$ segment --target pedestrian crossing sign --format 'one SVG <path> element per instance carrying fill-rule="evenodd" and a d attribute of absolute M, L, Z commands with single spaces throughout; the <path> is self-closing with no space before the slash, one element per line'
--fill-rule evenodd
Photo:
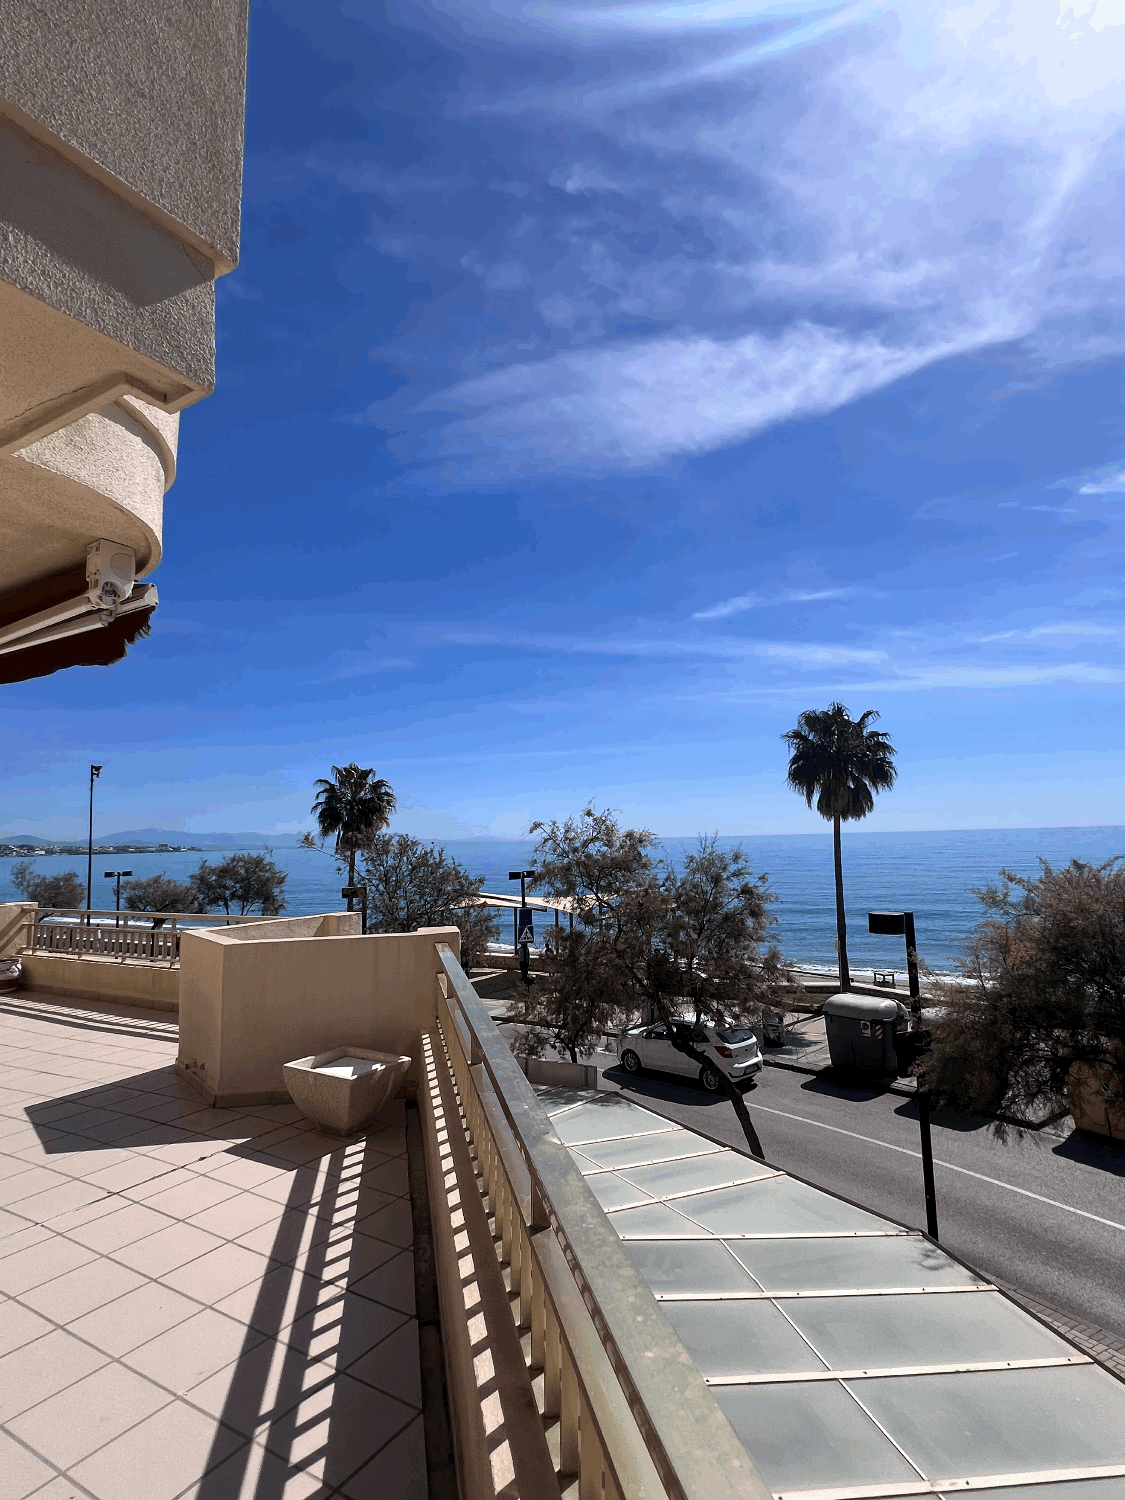
<path fill-rule="evenodd" d="M 526 908 L 521 908 L 518 913 L 517 926 L 517 944 L 533 944 L 534 940 L 533 919 L 533 914 L 531 910 Z"/>

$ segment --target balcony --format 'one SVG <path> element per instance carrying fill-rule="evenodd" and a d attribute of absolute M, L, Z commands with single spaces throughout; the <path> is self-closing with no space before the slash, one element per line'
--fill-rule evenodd
<path fill-rule="evenodd" d="M 394 937 L 283 936 L 284 922 L 183 935 L 183 1037 L 169 1018 L 125 1006 L 18 995 L 2 1000 L 6 1065 L 0 1119 L 7 1217 L 2 1222 L 0 1391 L 13 1390 L 4 1473 L 19 1475 L 13 1495 L 54 1494 L 57 1475 L 98 1497 L 359 1496 L 704 1500 L 855 1500 L 979 1489 L 1024 1500 L 1102 1500 L 1125 1475 L 1125 1385 L 923 1237 L 605 1092 L 530 1086 L 462 972 L 445 930 Z M 311 1023 L 325 1046 L 412 1032 L 412 1093 L 356 1140 L 332 1143 L 269 1094 L 275 1057 L 296 1055 Z M 237 1108 L 211 1108 L 193 1060 L 244 1093 Z M 215 1025 L 234 1029 L 226 1052 L 199 1046 Z M 323 1001 L 310 1023 L 308 986 L 317 981 Z"/>

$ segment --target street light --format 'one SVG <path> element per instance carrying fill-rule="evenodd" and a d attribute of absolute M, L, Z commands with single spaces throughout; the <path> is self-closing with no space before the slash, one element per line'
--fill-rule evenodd
<path fill-rule="evenodd" d="M 907 1067 L 924 1055 L 930 1040 L 930 1033 L 923 1028 L 914 918 L 913 912 L 869 912 L 869 933 L 876 935 L 901 935 L 905 937 L 911 1016 L 911 1028 L 908 1046 L 902 1049 L 900 1068 Z M 936 1242 L 938 1230 L 930 1121 L 929 1094 L 924 1082 L 924 1074 L 918 1074 L 916 1089 L 928 1233 Z"/>
<path fill-rule="evenodd" d="M 520 966 L 521 976 L 525 984 L 530 984 L 530 946 L 534 939 L 533 914 L 526 906 L 526 880 L 535 876 L 537 872 L 533 870 L 509 871 L 509 880 L 520 879 L 521 889 L 521 907 L 515 914 L 514 932 L 516 953 Z"/>
<path fill-rule="evenodd" d="M 90 764 L 89 800 L 88 871 L 87 885 L 86 926 L 90 926 L 90 913 L 92 905 L 92 859 L 93 837 L 94 791 L 94 780 L 101 777 L 102 766 Z"/>
<path fill-rule="evenodd" d="M 115 904 L 117 913 L 120 914 L 121 888 L 121 879 L 130 878 L 133 874 L 132 870 L 121 870 L 119 871 L 104 871 L 105 879 L 116 879 L 116 900 Z M 115 926 L 120 926 L 119 914 L 115 921 Z"/>

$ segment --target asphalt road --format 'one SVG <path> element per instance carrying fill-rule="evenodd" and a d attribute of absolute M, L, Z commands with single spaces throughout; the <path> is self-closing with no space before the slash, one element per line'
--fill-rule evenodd
<path fill-rule="evenodd" d="M 1045 1131 L 1001 1143 L 985 1121 L 937 1114 L 932 1122 L 940 1242 L 975 1268 L 1062 1311 L 1125 1339 L 1125 1148 L 1109 1142 L 1102 1147 L 1091 1137 L 1067 1139 Z M 912 1100 L 881 1089 L 853 1088 L 778 1068 L 767 1068 L 745 1098 L 768 1162 L 911 1227 L 926 1228 L 916 1107 Z M 646 1107 L 743 1151 L 746 1140 L 729 1101 L 708 1096 L 699 1088 L 655 1073 L 632 1079 L 606 1057 L 604 1077 Z"/>

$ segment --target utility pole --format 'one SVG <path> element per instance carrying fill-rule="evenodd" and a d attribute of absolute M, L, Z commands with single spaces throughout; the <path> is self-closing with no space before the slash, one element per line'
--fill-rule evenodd
<path fill-rule="evenodd" d="M 115 902 L 115 908 L 118 915 L 115 921 L 115 928 L 120 926 L 119 916 L 121 904 L 121 880 L 133 876 L 132 870 L 122 870 L 118 871 L 104 871 L 105 879 L 116 879 Z"/>
<path fill-rule="evenodd" d="M 86 926 L 90 926 L 90 913 L 92 905 L 92 862 L 93 840 L 94 792 L 94 781 L 101 776 L 102 766 L 90 764 L 89 801 L 88 850 L 88 872 L 87 877 Z"/>

